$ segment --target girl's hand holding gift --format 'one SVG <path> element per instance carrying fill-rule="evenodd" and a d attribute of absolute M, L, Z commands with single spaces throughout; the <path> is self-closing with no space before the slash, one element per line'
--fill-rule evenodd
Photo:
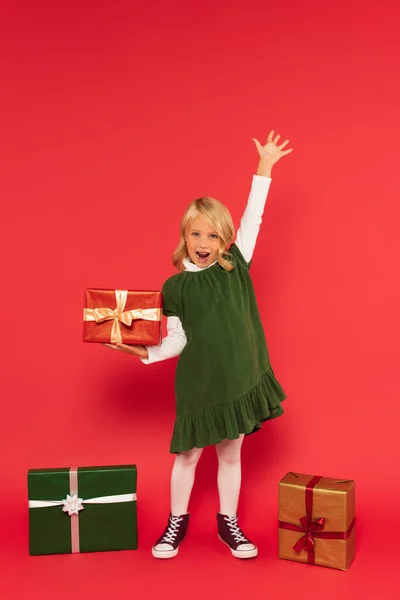
<path fill-rule="evenodd" d="M 115 344 L 105 344 L 106 347 L 139 357 L 144 359 L 148 359 L 148 352 L 145 346 L 137 345 L 129 345 L 121 343 Z"/>

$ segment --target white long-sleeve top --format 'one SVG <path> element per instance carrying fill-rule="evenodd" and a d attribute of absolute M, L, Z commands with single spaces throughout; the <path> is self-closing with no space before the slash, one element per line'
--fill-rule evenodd
<path fill-rule="evenodd" d="M 242 217 L 235 242 L 246 261 L 249 262 L 252 258 L 260 227 L 267 197 L 271 182 L 271 178 L 254 175 L 247 205 Z M 167 335 L 158 346 L 147 346 L 148 355 L 148 359 L 141 359 L 144 364 L 150 364 L 171 358 L 179 355 L 185 346 L 187 341 L 183 327 L 179 317 L 173 316 L 167 317 Z M 194 272 L 204 270 L 186 258 L 183 262 L 185 270 Z M 214 263 L 204 268 L 210 268 Z"/>

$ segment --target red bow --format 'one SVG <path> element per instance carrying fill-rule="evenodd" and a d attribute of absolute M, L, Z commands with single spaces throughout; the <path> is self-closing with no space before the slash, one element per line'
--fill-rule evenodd
<path fill-rule="evenodd" d="M 293 547 L 293 548 L 297 553 L 304 549 L 309 552 L 313 551 L 315 542 L 313 537 L 318 536 L 318 532 L 324 528 L 325 523 L 325 519 L 321 518 L 314 522 L 309 523 L 306 515 L 300 519 L 300 521 L 302 530 L 305 531 L 305 535 L 301 537 L 298 541 Z"/>

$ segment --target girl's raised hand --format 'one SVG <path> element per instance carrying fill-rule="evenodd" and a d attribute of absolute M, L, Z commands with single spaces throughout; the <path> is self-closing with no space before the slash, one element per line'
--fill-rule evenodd
<path fill-rule="evenodd" d="M 142 358 L 148 358 L 148 353 L 147 349 L 143 346 L 139 345 L 127 345 L 122 343 L 112 344 L 105 344 L 105 346 L 114 350 L 116 350 Z"/>
<path fill-rule="evenodd" d="M 287 140 L 282 143 L 278 145 L 278 142 L 280 138 L 279 134 L 274 137 L 274 129 L 268 135 L 266 144 L 263 146 L 257 139 L 253 138 L 253 140 L 257 148 L 260 158 L 261 159 L 269 162 L 271 166 L 275 164 L 284 156 L 292 152 L 293 149 L 284 150 L 290 140 Z"/>

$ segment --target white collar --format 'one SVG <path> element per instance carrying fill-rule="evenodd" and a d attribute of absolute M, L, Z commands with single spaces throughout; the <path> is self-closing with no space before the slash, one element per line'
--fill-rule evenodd
<path fill-rule="evenodd" d="M 199 267 L 192 262 L 187 258 L 183 258 L 183 264 L 185 268 L 185 271 L 197 272 L 205 270 L 217 263 L 217 261 L 215 261 L 206 267 L 204 268 Z"/>

